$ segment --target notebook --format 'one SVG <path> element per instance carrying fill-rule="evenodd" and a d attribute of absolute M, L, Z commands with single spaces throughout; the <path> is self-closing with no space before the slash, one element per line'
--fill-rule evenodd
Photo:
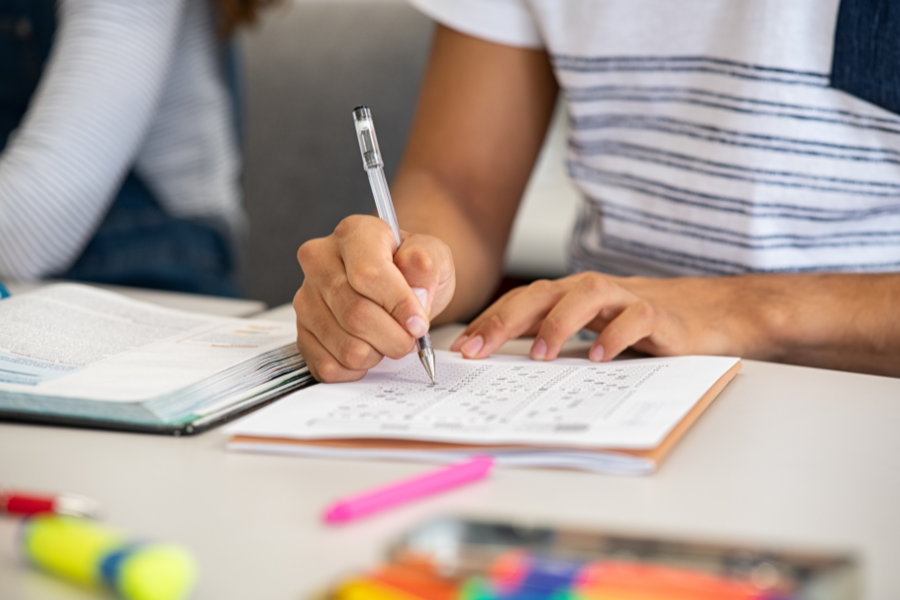
<path fill-rule="evenodd" d="M 437 385 L 431 385 L 415 354 L 400 360 L 386 359 L 358 382 L 309 386 L 225 428 L 230 450 L 331 457 L 392 459 L 449 462 L 477 454 L 491 454 L 500 465 L 569 468 L 608 473 L 644 474 L 653 472 L 666 455 L 740 369 L 740 359 L 729 357 L 696 356 L 631 359 L 598 364 L 582 359 L 560 359 L 550 362 L 536 362 L 524 357 L 498 356 L 479 361 L 465 360 L 455 353 L 436 351 Z"/>
<path fill-rule="evenodd" d="M 79 284 L 57 284 L 0 301 L 0 415 L 1 419 L 176 434 L 191 434 L 235 416 L 311 381 L 311 376 L 295 346 L 296 331 L 292 324 L 219 317 L 164 308 Z"/>

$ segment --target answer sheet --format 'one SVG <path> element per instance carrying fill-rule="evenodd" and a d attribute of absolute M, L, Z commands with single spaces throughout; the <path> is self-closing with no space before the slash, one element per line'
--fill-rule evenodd
<path fill-rule="evenodd" d="M 458 354 L 436 351 L 437 384 L 431 385 L 415 353 L 401 360 L 386 359 L 359 382 L 316 385 L 294 393 L 225 429 L 229 435 L 305 439 L 375 438 L 410 439 L 475 444 L 538 444 L 563 447 L 642 449 L 655 448 L 696 403 L 740 359 L 728 357 L 695 356 L 625 360 L 599 364 L 579 359 L 560 359 L 550 362 L 536 362 L 524 357 L 499 356 L 477 361 L 462 359 Z"/>

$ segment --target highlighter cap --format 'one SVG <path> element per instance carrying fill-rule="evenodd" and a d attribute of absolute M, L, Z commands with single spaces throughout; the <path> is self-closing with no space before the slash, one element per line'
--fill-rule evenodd
<path fill-rule="evenodd" d="M 383 167 L 384 164 L 374 127 L 371 111 L 367 106 L 358 106 L 353 111 L 353 117 L 363 162 L 364 168 L 367 171 L 373 168 Z"/>

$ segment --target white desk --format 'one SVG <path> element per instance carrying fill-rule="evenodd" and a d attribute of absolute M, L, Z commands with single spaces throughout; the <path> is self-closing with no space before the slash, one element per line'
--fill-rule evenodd
<path fill-rule="evenodd" d="M 109 522 L 135 533 L 184 543 L 197 554 L 202 572 L 196 600 L 256 599 L 299 600 L 343 574 L 376 561 L 388 541 L 431 516 L 455 512 L 541 522 L 558 522 L 645 533 L 855 549 L 863 558 L 868 599 L 900 599 L 900 390 L 900 380 L 746 361 L 744 369 L 707 411 L 654 476 L 634 478 L 559 471 L 498 469 L 488 481 L 341 528 L 327 528 L 318 521 L 321 510 L 333 498 L 422 471 L 421 464 L 306 459 L 225 452 L 220 431 L 183 439 L 0 423 L 0 481 L 26 489 L 71 490 L 95 497 L 107 505 Z M 55 600 L 95 597 L 19 566 L 11 548 L 16 525 L 0 518 L 0 599 Z M 445 330 L 434 336 L 437 347 L 447 347 L 454 330 Z M 276 310 L 268 316 L 293 320 L 290 309 Z M 514 341 L 506 349 L 520 352 L 524 345 Z"/>

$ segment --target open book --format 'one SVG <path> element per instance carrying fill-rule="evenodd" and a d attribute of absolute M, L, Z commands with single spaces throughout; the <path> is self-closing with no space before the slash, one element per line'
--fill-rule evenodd
<path fill-rule="evenodd" d="M 75 284 L 59 284 L 0 301 L 0 418 L 178 434 L 192 433 L 240 413 L 312 380 L 295 344 L 296 332 L 292 324 L 219 317 L 173 310 L 133 300 L 114 293 Z"/>
<path fill-rule="evenodd" d="M 740 369 L 739 358 L 700 356 L 623 360 L 602 364 L 576 359 L 536 362 L 524 357 L 497 356 L 475 362 L 447 352 L 437 352 L 438 383 L 431 385 L 415 354 L 398 361 L 386 359 L 359 382 L 313 386 L 295 393 L 227 427 L 229 449 L 320 456 L 399 459 L 447 462 L 475 454 L 491 454 L 504 465 L 574 468 L 600 472 L 638 474 L 652 472 L 687 429 Z"/>

